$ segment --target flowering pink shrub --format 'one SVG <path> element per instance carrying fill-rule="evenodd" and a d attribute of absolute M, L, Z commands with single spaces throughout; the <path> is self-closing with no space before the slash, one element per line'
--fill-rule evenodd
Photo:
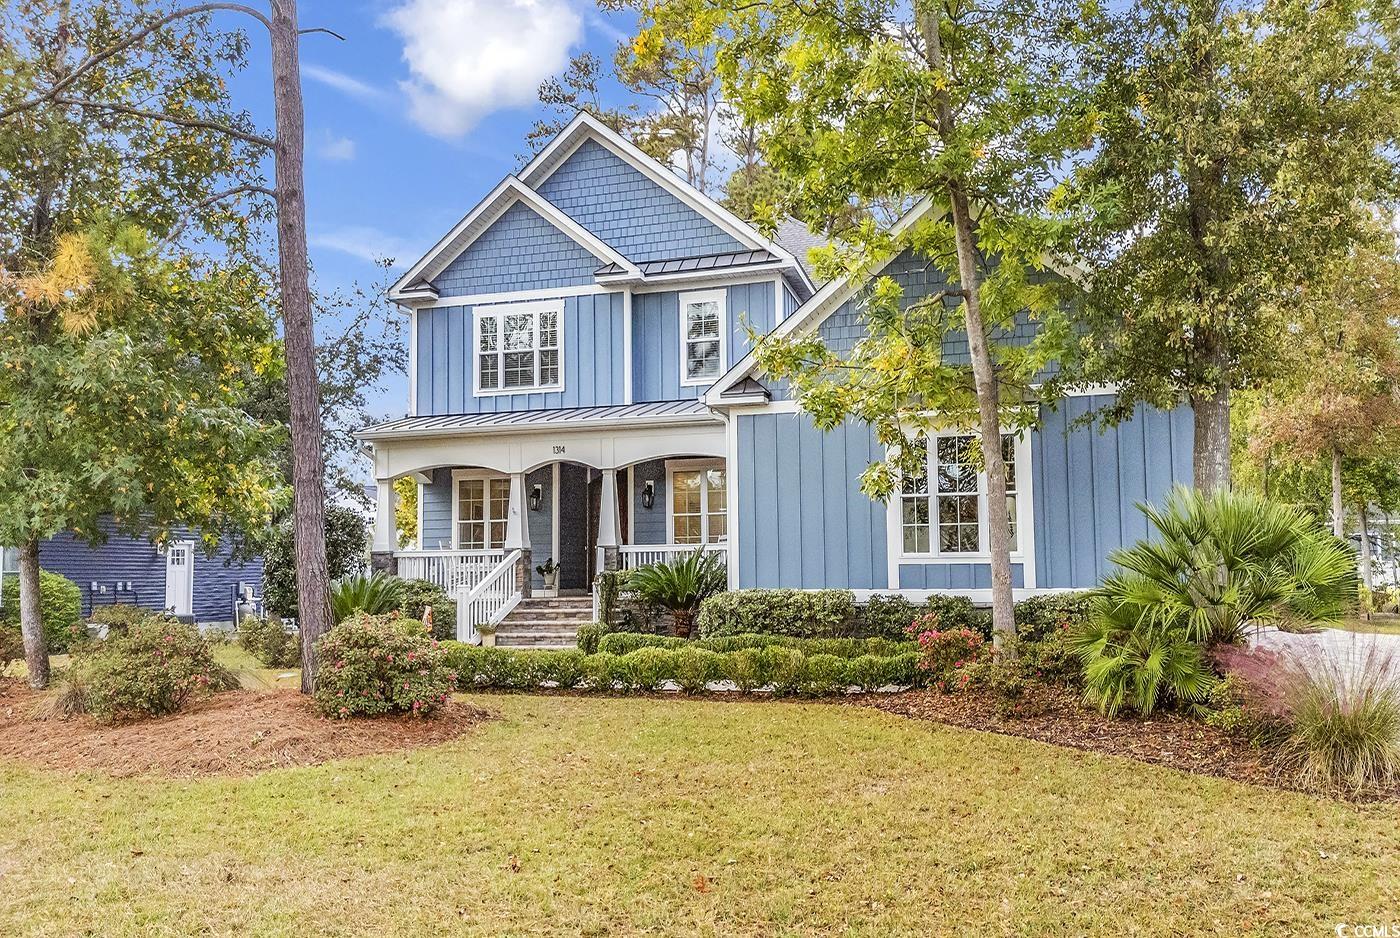
<path fill-rule="evenodd" d="M 174 713 L 192 696 L 208 694 L 237 684 L 226 671 L 215 663 L 208 644 L 196 628 L 165 617 L 154 615 L 129 625 L 127 632 L 96 643 L 76 657 L 70 682 L 82 689 L 82 708 L 103 722 Z"/>
<path fill-rule="evenodd" d="M 392 712 L 409 712 L 416 716 L 427 716 L 448 701 L 458 677 L 447 661 L 446 651 L 433 639 L 421 622 L 392 615 L 377 616 L 361 613 L 344 620 L 316 642 L 316 653 L 320 666 L 314 698 L 319 710 L 326 716 L 345 718 L 357 715 L 377 715 Z"/>
<path fill-rule="evenodd" d="M 919 615 L 906 630 L 919 646 L 918 668 L 926 673 L 929 684 L 942 692 L 949 693 L 965 688 L 970 680 L 971 667 L 986 654 L 985 641 L 980 634 L 968 628 L 940 630 L 940 620 L 936 613 Z"/>

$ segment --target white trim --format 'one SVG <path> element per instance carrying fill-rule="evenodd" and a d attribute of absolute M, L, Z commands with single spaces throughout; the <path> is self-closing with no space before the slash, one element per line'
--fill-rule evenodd
<path fill-rule="evenodd" d="M 809 330 L 815 327 L 859 289 L 864 283 L 880 274 L 898 255 L 900 251 L 893 251 L 876 263 L 859 283 L 853 282 L 851 276 L 847 274 L 830 281 L 765 336 L 765 340 L 786 337 L 802 329 Z M 753 349 L 717 380 L 705 396 L 706 403 L 712 406 L 725 406 L 721 392 L 751 372 L 756 364 L 757 349 Z M 896 239 L 926 215 L 935 204 L 927 195 L 900 218 L 890 230 L 890 236 Z"/>
<path fill-rule="evenodd" d="M 599 284 L 582 285 L 489 293 L 444 296 L 427 303 L 413 304 L 409 311 L 435 308 L 464 306 L 473 307 L 486 304 L 507 303 L 520 301 L 591 296 L 621 292 L 618 288 Z"/>
<path fill-rule="evenodd" d="M 728 343 L 731 337 L 727 303 L 727 289 L 681 292 L 678 297 L 679 377 L 680 387 L 708 387 L 724 374 L 726 367 Z M 718 308 L 718 330 L 719 374 L 714 377 L 706 376 L 691 378 L 687 376 L 687 305 L 715 302 Z"/>
<path fill-rule="evenodd" d="M 732 590 L 740 588 L 739 579 L 739 522 L 737 494 L 739 490 L 737 482 L 741 463 L 738 457 L 738 413 L 726 414 L 726 443 L 727 457 L 725 461 L 726 471 L 726 503 L 727 517 L 726 521 L 728 545 L 727 564 L 728 588 Z"/>
<path fill-rule="evenodd" d="M 632 294 L 630 290 L 625 290 L 623 294 L 623 369 L 624 405 L 630 405 L 634 403 L 633 345 L 633 311 Z"/>
<path fill-rule="evenodd" d="M 424 530 L 424 494 L 425 484 L 420 481 L 416 483 L 417 487 L 416 521 L 417 529 L 417 533 L 415 538 L 417 549 L 424 550 L 423 534 Z"/>
<path fill-rule="evenodd" d="M 856 604 L 865 604 L 874 596 L 899 595 L 917 604 L 923 603 L 933 596 L 962 596 L 970 599 L 977 605 L 990 605 L 992 601 L 992 590 L 981 588 L 956 589 L 852 589 Z M 1037 588 L 1024 588 L 1013 588 L 1013 599 L 1018 602 L 1031 597 L 1083 592 L 1087 587 Z"/>
<path fill-rule="evenodd" d="M 486 397 L 539 393 L 562 393 L 565 388 L 565 319 L 563 298 L 525 303 L 514 303 L 475 307 L 472 313 L 471 371 L 473 378 L 474 397 Z M 539 315 L 546 312 L 554 312 L 556 319 L 556 344 L 551 348 L 557 352 L 558 381 L 548 384 L 538 384 L 522 387 L 505 387 L 505 335 L 504 318 L 508 315 L 530 314 L 535 317 L 534 333 L 536 342 L 532 348 L 535 364 L 535 375 L 538 382 L 541 357 Z M 498 320 L 497 345 L 499 387 L 486 389 L 481 386 L 480 361 L 481 320 L 488 317 Z"/>
<path fill-rule="evenodd" d="M 415 296 L 402 293 L 410 285 L 421 279 L 431 280 L 487 230 L 513 205 L 522 201 L 548 222 L 598 258 L 616 264 L 639 278 L 641 273 L 627 258 L 583 227 L 516 177 L 511 175 L 504 179 L 423 256 L 389 289 L 390 299 L 413 300 Z"/>
<path fill-rule="evenodd" d="M 937 512 L 933 465 L 934 454 L 930 452 L 930 490 L 927 494 L 930 504 L 930 546 L 933 552 L 926 554 L 912 554 L 903 552 L 902 496 L 899 490 L 892 494 L 886 506 L 887 562 L 887 579 L 890 589 L 899 589 L 899 567 L 904 566 L 928 566 L 967 563 L 990 563 L 992 554 L 984 549 L 974 553 L 945 553 L 937 550 Z M 1015 454 L 1017 473 L 1017 528 L 1018 550 L 1010 552 L 1010 563 L 1023 566 L 1023 582 L 1028 590 L 1036 587 L 1035 552 L 1034 472 L 1030 431 L 1016 433 Z M 986 473 L 982 470 L 978 474 L 979 544 L 986 545 L 988 524 Z M 930 437 L 930 450 L 938 437 L 976 435 L 961 431 L 943 431 Z"/>
<path fill-rule="evenodd" d="M 491 496 L 490 491 L 490 479 L 511 479 L 511 474 L 487 469 L 452 469 L 451 474 L 451 495 L 452 505 L 450 538 L 451 550 L 501 550 L 491 546 L 490 527 L 494 520 L 490 513 Z M 481 548 L 464 548 L 459 543 L 460 504 L 460 481 L 483 479 L 484 519 L 484 535 L 485 545 Z M 506 519 L 499 519 L 509 524 L 509 506 Z"/>
<path fill-rule="evenodd" d="M 774 328 L 783 321 L 784 317 L 783 312 L 783 282 L 781 277 L 774 277 L 772 282 L 774 286 L 774 309 L 773 318 Z"/>
<path fill-rule="evenodd" d="M 705 471 L 717 468 L 725 473 L 726 519 L 726 533 L 724 539 L 711 542 L 708 538 L 708 482 L 702 473 L 701 480 L 701 540 L 697 546 L 712 544 L 727 544 L 729 539 L 728 531 L 731 497 L 731 482 L 727 461 L 710 458 L 679 458 L 665 460 L 666 484 L 663 495 L 665 499 L 666 543 L 670 545 L 676 544 L 674 532 L 674 474 L 678 471 Z"/>
<path fill-rule="evenodd" d="M 686 414 L 592 419 L 523 425 L 496 425 L 431 428 L 416 428 L 379 432 L 371 430 L 356 431 L 355 438 L 364 441 L 381 441 L 439 437 L 444 436 L 509 435 L 541 433 L 588 429 L 648 429 L 658 427 L 687 426 L 711 426 L 723 423 L 723 418 L 711 412 Z"/>
<path fill-rule="evenodd" d="M 741 243 L 756 249 L 765 249 L 789 264 L 810 287 L 815 289 L 802 266 L 792 254 L 776 242 L 764 237 L 732 213 L 706 195 L 680 180 L 676 175 L 586 112 L 580 112 L 556 137 L 519 172 L 519 179 L 528 185 L 538 186 L 548 179 L 587 138 L 591 137 Z"/>
<path fill-rule="evenodd" d="M 409 407 L 408 412 L 409 416 L 418 416 L 417 390 L 418 378 L 418 314 L 417 310 L 409 310 L 410 319 L 409 360 Z"/>
<path fill-rule="evenodd" d="M 196 550 L 193 540 L 175 540 L 168 543 L 165 553 L 165 608 L 177 616 L 193 616 Z M 174 583 L 171 579 L 171 558 L 181 555 L 184 559 L 182 582 Z M 172 598 L 172 586 L 178 588 Z"/>
<path fill-rule="evenodd" d="M 551 537 L 551 558 L 556 564 L 560 563 L 559 551 L 560 533 L 560 463 L 556 461 L 552 465 L 552 502 L 551 507 L 552 515 L 551 520 L 552 524 Z"/>
<path fill-rule="evenodd" d="M 648 287 L 641 292 L 653 292 L 676 289 L 676 283 L 692 283 L 743 281 L 766 281 L 771 274 L 787 269 L 787 265 L 779 260 L 754 264 L 716 269 L 705 269 L 690 271 L 677 271 L 643 275 L 639 286 Z M 609 284 L 625 280 L 625 274 L 612 274 L 597 278 L 600 284 Z"/>

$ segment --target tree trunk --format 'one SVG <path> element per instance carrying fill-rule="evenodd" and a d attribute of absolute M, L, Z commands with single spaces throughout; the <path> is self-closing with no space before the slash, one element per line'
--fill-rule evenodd
<path fill-rule="evenodd" d="M 1343 498 L 1342 475 L 1342 455 L 1339 449 L 1333 448 L 1331 455 L 1331 487 L 1333 534 L 1339 538 L 1345 538 L 1345 516 Z"/>
<path fill-rule="evenodd" d="M 314 643 L 331 625 L 328 570 L 325 543 L 322 431 L 308 265 L 304 181 L 304 116 L 299 70 L 297 9 L 295 0 L 271 0 L 271 52 L 276 133 L 275 166 L 280 283 L 290 414 L 293 492 L 293 519 L 298 615 L 303 657 L 301 689 L 304 694 L 314 691 L 317 666 Z"/>
<path fill-rule="evenodd" d="M 1191 399 L 1194 426 L 1193 479 L 1195 487 L 1202 492 L 1208 494 L 1229 489 L 1231 484 L 1230 393 L 1228 387 L 1218 387 L 1211 396 L 1193 395 Z"/>
<path fill-rule="evenodd" d="M 1358 507 L 1358 512 L 1360 524 L 1360 570 L 1362 581 L 1368 591 L 1374 588 L 1371 552 L 1372 548 L 1368 527 L 1368 515 L 1367 508 L 1364 504 Z"/>
<path fill-rule="evenodd" d="M 37 540 L 30 539 L 19 547 L 19 592 L 20 622 L 30 687 L 42 689 L 47 688 L 50 678 L 49 653 L 41 613 L 40 573 Z"/>
<path fill-rule="evenodd" d="M 965 323 L 978 406 L 978 425 L 988 490 L 987 504 L 992 593 L 993 648 L 996 653 L 1013 658 L 1015 629 L 1010 553 L 1010 527 L 1007 503 L 1006 470 L 1002 452 L 999 391 L 980 306 L 977 255 L 968 195 L 961 179 L 951 178 L 943 181 L 953 222 L 960 283 L 963 294 Z M 940 6 L 926 0 L 917 7 L 918 22 L 930 70 L 943 80 L 947 74 L 939 31 Z M 935 93 L 938 134 L 946 145 L 957 137 L 955 118 L 945 84 L 940 82 Z"/>

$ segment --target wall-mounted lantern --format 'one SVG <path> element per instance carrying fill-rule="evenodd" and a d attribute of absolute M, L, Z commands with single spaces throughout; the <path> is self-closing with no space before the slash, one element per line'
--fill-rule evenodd
<path fill-rule="evenodd" d="M 532 486 L 528 501 L 530 510 L 537 511 L 541 509 L 543 498 L 543 487 L 539 483 Z"/>
<path fill-rule="evenodd" d="M 649 510 L 653 508 L 655 501 L 655 483 L 651 480 L 647 480 L 644 484 L 641 496 L 642 504 L 644 508 Z"/>

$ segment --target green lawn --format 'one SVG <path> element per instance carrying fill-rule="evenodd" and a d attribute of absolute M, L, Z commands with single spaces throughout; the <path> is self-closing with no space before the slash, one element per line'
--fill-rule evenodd
<path fill-rule="evenodd" d="M 1387 634 L 1400 635 L 1400 620 L 1393 616 L 1389 615 L 1383 617 L 1377 616 L 1367 619 L 1357 618 L 1348 620 L 1338 627 L 1348 631 L 1371 634 Z"/>
<path fill-rule="evenodd" d="M 1339 922 L 1392 921 L 1400 907 L 1400 806 L 1360 807 L 1200 777 L 1007 737 L 949 729 L 848 706 L 529 696 L 481 696 L 501 718 L 442 748 L 231 779 L 184 782 L 65 777 L 0 763 L 0 935 L 172 935 L 683 934 L 687 935 L 1200 933 L 1325 935 Z"/>

